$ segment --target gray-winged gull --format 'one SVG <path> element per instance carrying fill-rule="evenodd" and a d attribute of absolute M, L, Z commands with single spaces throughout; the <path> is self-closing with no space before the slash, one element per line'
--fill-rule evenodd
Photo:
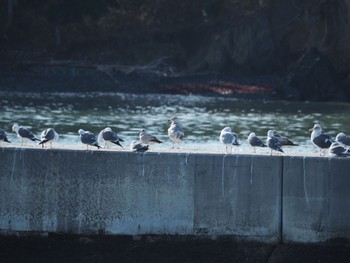
<path fill-rule="evenodd" d="M 139 134 L 139 138 L 142 143 L 148 145 L 159 143 L 162 143 L 162 141 L 161 141 L 155 136 L 148 133 L 147 133 L 145 129 L 142 129 L 140 133 Z"/>
<path fill-rule="evenodd" d="M 312 131 L 311 136 L 311 141 L 314 145 L 320 149 L 320 155 L 324 154 L 323 151 L 323 149 L 325 149 L 329 148 L 334 141 L 330 136 L 325 133 L 324 132 L 321 127 L 317 122 L 309 131 Z"/>
<path fill-rule="evenodd" d="M 28 140 L 35 141 L 40 141 L 39 139 L 35 137 L 33 133 L 28 129 L 21 126 L 19 126 L 15 124 L 12 128 L 12 131 L 17 133 L 17 136 L 21 139 L 22 143 L 21 145 L 23 146 L 24 142 L 26 143 Z"/>
<path fill-rule="evenodd" d="M 144 152 L 148 150 L 149 148 L 149 146 L 148 145 L 144 145 L 140 142 L 142 141 L 138 141 L 134 140 L 136 141 L 132 141 L 130 145 L 130 150 L 136 152 Z"/>
<path fill-rule="evenodd" d="M 251 132 L 248 137 L 247 140 L 247 141 L 254 149 L 254 154 L 255 152 L 256 147 L 267 147 L 267 145 L 265 145 L 261 139 L 257 136 L 256 135 L 254 132 Z"/>
<path fill-rule="evenodd" d="M 52 147 L 52 143 L 53 141 L 57 141 L 59 137 L 58 133 L 52 128 L 46 128 L 41 134 L 41 143 L 40 141 L 39 145 L 42 145 L 43 149 L 45 145 L 48 141 L 50 143 L 51 149 Z"/>
<path fill-rule="evenodd" d="M 104 144 L 106 149 L 108 145 L 112 145 L 114 144 L 118 145 L 123 148 L 123 147 L 120 142 L 124 142 L 124 140 L 120 138 L 117 134 L 118 133 L 113 132 L 111 128 L 109 127 L 107 127 L 99 133 L 98 138 L 98 142 L 100 145 Z"/>
<path fill-rule="evenodd" d="M 337 141 L 342 144 L 346 146 L 350 146 L 350 137 L 348 136 L 344 133 L 338 133 L 335 139 L 335 141 Z"/>
<path fill-rule="evenodd" d="M 4 130 L 0 129 L 0 139 L 1 143 L 4 142 L 11 143 L 7 138 L 7 136 Z"/>
<path fill-rule="evenodd" d="M 177 143 L 179 149 L 179 145 L 182 140 L 183 140 L 184 136 L 184 132 L 179 123 L 178 118 L 177 116 L 173 116 L 173 117 L 169 119 L 170 124 L 171 123 L 169 128 L 168 129 L 168 136 L 173 143 L 173 148 L 175 147 L 175 143 Z"/>
<path fill-rule="evenodd" d="M 83 129 L 79 129 L 78 132 L 80 134 L 80 138 L 82 143 L 87 145 L 87 149 L 88 151 L 88 146 L 94 146 L 98 148 L 98 149 L 102 147 L 98 144 L 98 143 L 94 134 L 89 131 L 84 131 Z"/>
<path fill-rule="evenodd" d="M 279 134 L 277 131 L 273 130 L 272 129 L 274 137 L 277 138 L 281 145 L 282 146 L 299 146 L 299 144 L 296 144 L 293 142 L 288 138 Z"/>
<path fill-rule="evenodd" d="M 232 131 L 230 127 L 225 127 L 221 132 L 219 137 L 221 144 L 222 142 L 225 146 L 225 154 L 232 153 L 232 146 L 234 145 L 238 146 L 240 145 L 239 142 L 237 135 L 234 133 Z"/>
<path fill-rule="evenodd" d="M 329 155 L 334 156 L 344 156 L 342 157 L 349 156 L 350 154 L 350 150 L 347 148 L 343 146 L 337 141 L 336 141 L 332 143 L 329 149 Z"/>
<path fill-rule="evenodd" d="M 282 148 L 282 145 L 277 137 L 274 136 L 274 132 L 273 130 L 269 130 L 267 134 L 267 138 L 266 142 L 267 146 L 271 149 L 271 156 L 272 154 L 272 150 L 273 150 L 284 153 L 283 152 Z"/>

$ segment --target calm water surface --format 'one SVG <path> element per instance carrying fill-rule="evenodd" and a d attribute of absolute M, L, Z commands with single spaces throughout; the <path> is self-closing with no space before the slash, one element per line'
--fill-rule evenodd
<path fill-rule="evenodd" d="M 0 108 L 0 128 L 4 129 L 15 145 L 20 143 L 19 139 L 11 132 L 11 128 L 14 123 L 30 128 L 39 137 L 42 130 L 48 127 L 54 127 L 61 136 L 58 144 L 65 145 L 71 144 L 81 146 L 77 131 L 81 128 L 93 132 L 97 135 L 101 130 L 108 126 L 118 133 L 120 137 L 124 139 L 124 145 L 128 146 L 132 140 L 138 139 L 138 132 L 144 128 L 166 143 L 152 147 L 155 148 L 169 148 L 173 146 L 167 136 L 168 120 L 173 115 L 179 116 L 186 138 L 181 148 L 192 150 L 222 151 L 223 147 L 218 140 L 221 129 L 229 125 L 238 135 L 242 144 L 236 151 L 247 149 L 246 139 L 249 133 L 253 131 L 265 140 L 268 129 L 274 129 L 294 140 L 301 147 L 289 148 L 288 151 L 313 151 L 313 147 L 309 139 L 310 135 L 308 129 L 312 127 L 314 122 L 319 122 L 329 135 L 334 136 L 341 131 L 350 134 L 350 123 L 348 119 L 350 111 L 350 104 L 340 103 L 316 103 L 273 101 L 253 101 L 230 98 L 184 95 L 162 95 L 154 94 L 142 95 L 111 93 L 96 93 L 86 94 L 70 93 L 30 94 L 12 93 L 10 94 L 0 94 L 1 103 Z"/>

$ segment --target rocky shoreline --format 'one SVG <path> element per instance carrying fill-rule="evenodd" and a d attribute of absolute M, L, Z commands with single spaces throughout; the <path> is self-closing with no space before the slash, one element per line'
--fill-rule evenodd
<path fill-rule="evenodd" d="M 157 60 L 145 65 L 126 66 L 117 64 L 100 64 L 75 61 L 57 60 L 23 61 L 10 64 L 0 64 L 0 91 L 12 92 L 16 91 L 23 92 L 115 92 L 143 94 L 148 93 L 175 94 L 189 94 L 219 96 L 254 99 L 316 101 L 349 101 L 350 98 L 346 86 L 341 83 L 326 57 L 316 50 L 311 50 L 298 61 L 286 75 L 273 74 L 258 75 L 254 74 L 233 74 L 214 72 L 196 72 L 182 71 L 165 62 L 166 58 Z"/>
<path fill-rule="evenodd" d="M 141 94 L 146 93 L 179 94 L 215 95 L 222 96 L 230 96 L 242 98 L 264 98 L 273 99 L 276 95 L 276 89 L 280 84 L 280 80 L 278 76 L 256 76 L 252 77 L 244 76 L 235 76 L 216 73 L 205 72 L 201 73 L 185 73 L 172 70 L 171 66 L 162 64 L 161 67 L 157 66 L 153 67 L 148 65 L 140 66 L 124 66 L 105 64 L 90 64 L 67 61 L 43 61 L 39 62 L 29 62 L 17 64 L 10 67 L 3 65 L 0 72 L 0 90 L 10 92 L 112 92 L 135 93 Z"/>

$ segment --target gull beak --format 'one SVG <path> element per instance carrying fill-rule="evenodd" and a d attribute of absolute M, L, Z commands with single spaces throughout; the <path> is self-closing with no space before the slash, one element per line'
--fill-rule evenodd
<path fill-rule="evenodd" d="M 309 131 L 313 131 L 314 129 L 315 128 L 311 128 L 310 130 L 309 128 Z"/>

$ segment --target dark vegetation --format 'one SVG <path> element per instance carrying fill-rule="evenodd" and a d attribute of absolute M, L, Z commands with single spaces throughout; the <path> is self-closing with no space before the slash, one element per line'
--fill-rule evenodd
<path fill-rule="evenodd" d="M 67 91 L 98 90 L 144 92 L 218 93 L 224 94 L 251 93 L 257 89 L 261 92 L 279 98 L 301 100 L 350 100 L 350 66 L 350 2 L 346 0 L 197 0 L 190 1 L 150 0 L 72 0 L 68 1 L 48 0 L 1 0 L 0 17 L 0 90 L 60 90 Z M 91 79 L 86 80 L 87 74 Z"/>

